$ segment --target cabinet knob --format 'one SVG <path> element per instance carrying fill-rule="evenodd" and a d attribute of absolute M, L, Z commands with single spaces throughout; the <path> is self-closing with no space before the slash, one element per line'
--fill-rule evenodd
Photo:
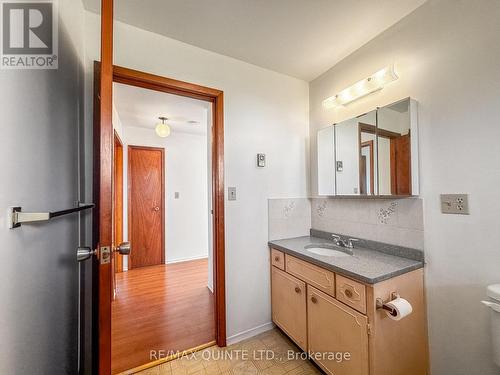
<path fill-rule="evenodd" d="M 300 288 L 296 286 L 295 288 L 295 292 L 298 293 L 302 292 L 301 291 L 301 289 Z"/>
<path fill-rule="evenodd" d="M 279 256 L 275 256 L 274 260 L 277 262 L 280 260 Z"/>
<path fill-rule="evenodd" d="M 317 302 L 317 298 L 314 296 L 311 297 L 311 302 L 316 304 Z"/>
<path fill-rule="evenodd" d="M 353 297 L 353 293 L 350 289 L 346 289 L 344 292 L 344 294 L 347 296 L 345 297 L 351 298 Z"/>

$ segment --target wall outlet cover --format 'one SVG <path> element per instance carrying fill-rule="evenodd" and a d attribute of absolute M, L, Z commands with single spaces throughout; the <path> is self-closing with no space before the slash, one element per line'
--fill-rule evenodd
<path fill-rule="evenodd" d="M 441 212 L 445 214 L 454 214 L 469 215 L 470 213 L 469 211 L 468 194 L 441 194 Z"/>

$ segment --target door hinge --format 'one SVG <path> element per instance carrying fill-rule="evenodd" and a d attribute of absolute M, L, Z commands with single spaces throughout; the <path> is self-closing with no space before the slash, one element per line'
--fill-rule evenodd
<path fill-rule="evenodd" d="M 370 335 L 372 334 L 372 329 L 371 324 L 367 324 L 367 334 Z"/>
<path fill-rule="evenodd" d="M 110 263 L 111 259 L 111 247 L 109 246 L 102 246 L 104 247 L 100 247 L 99 255 L 100 263 L 101 265 Z"/>

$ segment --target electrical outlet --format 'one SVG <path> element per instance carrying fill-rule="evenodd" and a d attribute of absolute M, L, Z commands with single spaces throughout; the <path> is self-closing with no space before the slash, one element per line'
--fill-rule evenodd
<path fill-rule="evenodd" d="M 228 187 L 228 200 L 231 201 L 235 201 L 236 199 L 236 187 Z"/>
<path fill-rule="evenodd" d="M 441 194 L 441 209 L 442 213 L 447 214 L 456 214 L 469 215 L 469 211 L 468 196 L 467 194 Z"/>
<path fill-rule="evenodd" d="M 180 193 L 178 192 L 174 192 L 174 199 L 179 199 L 180 195 Z"/>

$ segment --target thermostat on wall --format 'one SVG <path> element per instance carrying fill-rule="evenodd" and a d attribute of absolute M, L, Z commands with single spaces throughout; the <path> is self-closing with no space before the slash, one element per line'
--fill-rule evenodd
<path fill-rule="evenodd" d="M 258 153 L 260 154 L 257 154 L 257 166 L 260 167 L 265 167 L 265 163 L 266 155 L 262 153 Z"/>

